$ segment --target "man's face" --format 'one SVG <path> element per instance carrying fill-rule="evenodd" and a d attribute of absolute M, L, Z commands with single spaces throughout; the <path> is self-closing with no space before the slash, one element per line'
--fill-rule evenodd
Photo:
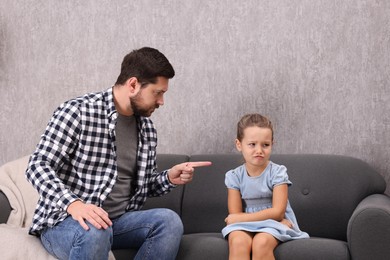
<path fill-rule="evenodd" d="M 156 83 L 150 83 L 142 87 L 136 95 L 136 96 L 130 98 L 130 103 L 132 111 L 136 115 L 147 117 L 151 116 L 155 109 L 164 104 L 164 99 L 163 95 L 168 89 L 168 83 L 169 79 L 162 77 L 158 77 Z"/>

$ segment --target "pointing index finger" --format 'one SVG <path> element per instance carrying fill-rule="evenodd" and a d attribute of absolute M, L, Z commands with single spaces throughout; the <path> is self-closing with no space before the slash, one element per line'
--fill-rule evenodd
<path fill-rule="evenodd" d="M 198 161 L 196 162 L 190 162 L 186 164 L 186 166 L 193 167 L 193 168 L 197 167 L 201 167 L 210 166 L 212 163 L 209 161 Z"/>

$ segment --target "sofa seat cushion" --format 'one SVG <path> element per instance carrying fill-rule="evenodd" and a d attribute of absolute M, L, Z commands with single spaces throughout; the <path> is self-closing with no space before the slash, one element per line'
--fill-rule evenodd
<path fill-rule="evenodd" d="M 223 237 L 221 233 L 201 233 L 185 234 L 182 239 L 177 259 L 195 260 L 204 259 L 228 259 L 228 242 Z"/>
<path fill-rule="evenodd" d="M 221 233 L 196 233 L 192 234 L 187 234 L 183 235 L 181 242 L 180 248 L 176 259 L 180 260 L 181 259 L 191 260 L 208 259 L 208 260 L 215 259 L 228 259 L 228 242 L 223 238 Z M 116 249 L 112 251 L 117 260 L 126 259 L 134 259 L 134 258 L 138 250 L 132 249 Z"/>
<path fill-rule="evenodd" d="M 314 237 L 314 238 L 289 241 L 281 244 L 276 248 L 274 252 L 276 260 L 292 260 L 290 259 L 299 260 L 315 259 L 318 260 L 350 260 L 350 256 L 347 243 L 344 241 L 332 239 L 320 238 Z"/>

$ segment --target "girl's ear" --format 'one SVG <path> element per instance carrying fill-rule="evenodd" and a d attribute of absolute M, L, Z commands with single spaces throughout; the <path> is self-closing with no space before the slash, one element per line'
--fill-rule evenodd
<path fill-rule="evenodd" d="M 236 149 L 241 152 L 242 148 L 241 150 L 241 142 L 237 139 L 235 140 L 236 144 Z"/>

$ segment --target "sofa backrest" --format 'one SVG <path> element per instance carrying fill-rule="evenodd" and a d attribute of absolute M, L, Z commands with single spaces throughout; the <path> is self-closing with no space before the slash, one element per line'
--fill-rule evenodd
<path fill-rule="evenodd" d="M 354 210 L 364 197 L 377 193 L 384 193 L 386 186 L 384 179 L 371 167 L 366 163 L 359 159 L 346 156 L 334 155 L 322 155 L 314 154 L 308 155 L 300 154 L 282 155 L 274 154 L 271 159 L 275 163 L 282 164 L 287 167 L 289 177 L 293 184 L 289 189 L 289 199 L 292 207 L 296 215 L 300 229 L 308 232 L 310 236 L 332 238 L 346 241 L 347 230 L 348 222 Z"/>
<path fill-rule="evenodd" d="M 1 190 L 0 193 L 0 209 L 1 207 L 0 214 L 0 224 L 5 223 L 6 223 L 11 212 L 11 208 L 12 209 L 7 197 L 6 196 Z"/>
<path fill-rule="evenodd" d="M 167 194 L 166 194 L 161 197 L 152 197 L 147 199 L 142 209 L 159 208 L 168 208 L 172 210 L 181 215 L 181 209 L 183 192 L 184 186 L 180 185 Z M 157 171 L 161 171 L 169 169 L 173 166 L 180 163 L 186 162 L 189 160 L 189 156 L 185 155 L 175 154 L 157 154 Z"/>
<path fill-rule="evenodd" d="M 182 209 L 182 217 L 185 233 L 212 232 L 220 232 L 225 225 L 224 219 L 225 219 L 228 213 L 227 206 L 227 190 L 224 183 L 225 173 L 229 170 L 236 167 L 242 163 L 242 157 L 237 154 L 226 154 L 222 155 L 214 154 L 209 155 L 195 155 L 190 157 L 190 161 L 212 161 L 212 166 L 196 168 L 192 182 L 186 185 L 185 184 Z"/>
<path fill-rule="evenodd" d="M 306 155 L 302 154 L 280 155 L 276 154 L 270 159 L 276 163 L 285 165 L 288 170 L 289 177 L 293 184 L 289 190 L 289 199 L 297 218 L 300 228 L 314 237 L 332 238 L 346 241 L 346 236 L 348 221 L 356 207 L 362 199 L 371 194 L 384 192 L 385 188 L 384 179 L 366 163 L 358 159 L 345 156 L 331 155 Z M 181 215 L 183 221 L 185 233 L 210 232 L 220 232 L 225 225 L 224 220 L 227 215 L 227 192 L 224 182 L 225 173 L 243 163 L 241 155 L 237 154 L 229 154 L 215 155 L 195 155 L 190 157 L 190 161 L 199 161 L 208 160 L 213 162 L 213 166 L 197 168 L 192 182 L 184 187 L 183 201 Z"/>
<path fill-rule="evenodd" d="M 32 217 L 38 200 L 38 194 L 31 184 L 27 180 L 24 174 L 28 163 L 29 156 L 25 156 L 5 164 L 0 167 L 0 189 L 5 195 L 12 209 L 7 220 L 7 224 L 24 227 L 29 227 L 32 221 Z"/>
<path fill-rule="evenodd" d="M 386 187 L 384 179 L 366 163 L 359 159 L 344 156 L 334 155 L 274 154 L 270 159 L 276 163 L 285 165 L 288 170 L 289 177 L 293 184 L 289 189 L 289 199 L 297 218 L 300 228 L 313 237 L 319 237 L 332 238 L 346 241 L 346 236 L 348 221 L 357 205 L 366 197 L 372 194 L 383 193 Z M 225 225 L 224 220 L 228 213 L 227 206 L 227 190 L 224 183 L 225 173 L 243 163 L 241 155 L 237 154 L 209 154 L 191 156 L 176 154 L 158 154 L 157 159 L 157 166 L 160 171 L 170 168 L 176 164 L 188 161 L 212 161 L 213 166 L 196 168 L 194 179 L 191 183 L 184 186 L 179 186 L 171 192 L 161 197 L 147 199 L 144 209 L 160 207 L 169 208 L 178 213 L 183 221 L 185 233 L 210 232 L 220 232 Z M 24 168 L 27 164 L 27 158 L 21 159 L 4 165 L 1 170 L 5 172 L 12 171 L 22 179 L 23 185 L 27 186 L 21 190 L 32 189 L 24 178 Z M 25 215 L 32 215 L 36 198 L 32 205 L 28 207 L 21 221 L 25 220 Z M 0 206 L 9 205 L 4 200 L 0 200 Z M 5 218 L 8 216 L 8 212 L 1 217 Z M 13 180 L 11 184 L 20 182 Z"/>
<path fill-rule="evenodd" d="M 26 224 L 22 226 L 30 226 L 31 221 L 38 198 L 38 194 L 34 189 L 31 184 L 28 183 L 24 175 L 29 156 L 26 156 L 7 163 L 0 167 L 0 218 L 0 223 L 6 223 L 9 217 L 13 207 L 14 209 L 14 218 L 18 217 L 18 221 L 20 222 L 24 220 Z M 144 206 L 144 209 L 161 207 L 171 209 L 181 215 L 181 209 L 183 192 L 184 186 L 179 186 L 171 192 L 162 197 L 148 198 Z M 189 156 L 176 154 L 159 154 L 157 157 L 157 170 L 162 171 L 170 168 L 175 165 L 189 160 Z M 10 200 L 13 201 L 13 205 L 10 205 Z"/>

